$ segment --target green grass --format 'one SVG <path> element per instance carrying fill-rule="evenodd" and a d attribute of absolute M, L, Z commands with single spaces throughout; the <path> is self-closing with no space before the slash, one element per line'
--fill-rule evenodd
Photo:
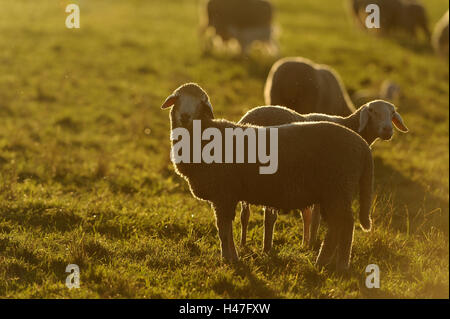
<path fill-rule="evenodd" d="M 183 82 L 199 82 L 210 94 L 217 117 L 237 120 L 250 108 L 263 104 L 263 84 L 274 59 L 256 51 L 246 60 L 224 53 L 203 55 L 198 34 L 198 2 L 191 0 L 81 1 L 81 30 L 66 30 L 64 6 L 70 1 L 0 1 L 0 297 L 37 298 L 228 298 L 449 298 L 449 165 L 449 106 L 448 63 L 436 57 L 427 45 L 402 38 L 382 38 L 369 35 L 354 28 L 343 1 L 275 0 L 282 56 L 302 56 L 333 66 L 341 75 L 349 91 L 377 87 L 386 77 L 400 83 L 404 94 L 398 106 L 411 132 L 405 135 L 397 134 L 390 143 L 378 142 L 374 148 L 376 183 L 376 200 L 373 214 L 375 226 L 371 234 L 356 230 L 350 273 L 344 276 L 316 269 L 313 265 L 317 253 L 301 247 L 302 222 L 299 214 L 281 215 L 276 227 L 273 254 L 261 254 L 263 227 L 262 214 L 255 211 L 250 220 L 248 249 L 240 249 L 241 263 L 232 266 L 221 263 L 218 237 L 213 214 L 207 203 L 193 200 L 184 181 L 175 174 L 169 159 L 169 114 L 159 108 L 166 96 Z M 381 270 L 381 289 L 365 289 L 365 266 L 372 263 L 378 264 Z M 81 289 L 65 288 L 65 267 L 72 263 L 79 264 L 81 272 Z M 426 0 L 426 6 L 433 26 L 447 8 L 446 1 Z M 235 238 L 238 243 L 240 225 L 238 217 L 235 224 Z"/>

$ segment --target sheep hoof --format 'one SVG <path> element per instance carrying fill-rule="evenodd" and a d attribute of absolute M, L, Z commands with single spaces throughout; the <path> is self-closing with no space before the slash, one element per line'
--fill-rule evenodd
<path fill-rule="evenodd" d="M 329 260 L 325 260 L 325 258 L 318 258 L 316 262 L 315 263 L 315 267 L 319 269 L 320 270 L 324 269 L 329 267 L 331 261 Z"/>
<path fill-rule="evenodd" d="M 322 270 L 326 265 L 321 262 L 322 263 L 317 262 L 316 261 L 315 266 L 317 269 Z"/>
<path fill-rule="evenodd" d="M 272 246 L 270 245 L 265 246 L 263 248 L 263 252 L 269 254 L 271 252 L 272 248 Z"/>
<path fill-rule="evenodd" d="M 339 263 L 339 261 L 336 265 L 336 272 L 340 274 L 344 274 L 349 272 L 349 263 Z"/>
<path fill-rule="evenodd" d="M 346 276 L 350 274 L 350 270 L 348 265 L 344 266 L 346 265 L 341 265 L 340 267 L 339 264 L 336 268 L 336 274 L 343 276 Z"/>
<path fill-rule="evenodd" d="M 239 258 L 236 251 L 233 251 L 228 254 L 226 254 L 222 253 L 222 257 L 223 261 L 227 264 L 233 264 L 239 261 Z"/>
<path fill-rule="evenodd" d="M 320 242 L 318 241 L 310 241 L 308 245 L 308 249 L 315 251 L 320 249 Z"/>
<path fill-rule="evenodd" d="M 228 258 L 223 257 L 223 261 L 224 263 L 229 265 L 236 264 L 239 260 L 239 258 L 238 257 Z"/>

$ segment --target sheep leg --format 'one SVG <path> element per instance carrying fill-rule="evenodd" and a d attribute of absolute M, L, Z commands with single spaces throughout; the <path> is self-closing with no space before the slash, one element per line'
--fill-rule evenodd
<path fill-rule="evenodd" d="M 312 216 L 312 207 L 307 207 L 306 209 L 302 210 L 303 228 L 303 246 L 309 246 L 310 240 L 310 231 Z"/>
<path fill-rule="evenodd" d="M 336 250 L 338 242 L 339 228 L 339 221 L 334 220 L 334 218 L 329 218 L 336 212 L 330 211 L 332 212 L 328 211 L 327 214 L 329 216 L 327 222 L 328 229 L 324 240 L 320 249 L 319 254 L 316 261 L 316 266 L 320 268 L 330 264 Z"/>
<path fill-rule="evenodd" d="M 249 41 L 243 40 L 245 41 L 240 41 L 241 53 L 242 56 L 248 56 L 250 51 L 250 46 L 251 42 Z"/>
<path fill-rule="evenodd" d="M 241 202 L 241 245 L 242 247 L 246 245 L 246 241 L 248 224 L 250 215 L 250 206 L 249 204 L 245 202 Z"/>
<path fill-rule="evenodd" d="M 349 209 L 345 217 L 340 221 L 341 225 L 341 230 L 340 228 L 339 235 L 337 253 L 337 271 L 344 271 L 348 269 L 350 260 L 352 243 L 353 242 L 354 222 L 352 214 L 351 209 Z"/>
<path fill-rule="evenodd" d="M 314 248 L 317 241 L 317 235 L 320 224 L 321 217 L 320 212 L 320 205 L 315 205 L 313 206 L 311 224 L 310 228 L 309 249 L 313 249 Z"/>
<path fill-rule="evenodd" d="M 267 253 L 271 250 L 273 242 L 273 235 L 275 223 L 277 219 L 278 214 L 277 210 L 270 208 L 264 207 L 264 232 L 263 251 Z"/>
<path fill-rule="evenodd" d="M 238 261 L 239 258 L 238 257 L 234 241 L 233 234 L 233 221 L 231 220 L 228 227 L 228 247 L 231 254 L 231 261 L 234 262 Z"/>
<path fill-rule="evenodd" d="M 232 208 L 215 207 L 216 217 L 216 223 L 218 230 L 219 236 L 221 243 L 221 253 L 226 262 L 234 262 L 238 260 L 233 238 L 233 231 L 232 226 L 234 214 L 234 209 Z"/>
<path fill-rule="evenodd" d="M 242 56 L 246 56 L 249 54 L 251 45 L 253 41 L 250 35 L 245 31 L 237 31 L 236 33 L 236 37 L 238 41 L 241 50 L 241 54 Z"/>

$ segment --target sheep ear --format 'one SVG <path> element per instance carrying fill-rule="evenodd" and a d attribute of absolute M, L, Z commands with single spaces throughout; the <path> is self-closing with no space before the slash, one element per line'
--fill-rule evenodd
<path fill-rule="evenodd" d="M 369 110 L 368 106 L 364 106 L 361 111 L 360 114 L 360 121 L 359 132 L 362 132 L 366 126 L 369 120 Z"/>
<path fill-rule="evenodd" d="M 169 107 L 173 106 L 178 98 L 178 96 L 174 94 L 172 95 L 170 95 L 165 101 L 161 107 L 163 109 L 165 109 Z"/>
<path fill-rule="evenodd" d="M 392 119 L 392 122 L 397 129 L 402 132 L 405 133 L 409 131 L 405 124 L 404 123 L 402 118 L 398 112 L 395 112 Z"/>

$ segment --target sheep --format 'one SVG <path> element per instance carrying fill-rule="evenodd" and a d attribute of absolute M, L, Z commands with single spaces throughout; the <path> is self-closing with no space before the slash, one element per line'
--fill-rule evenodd
<path fill-rule="evenodd" d="M 172 153 L 172 160 L 176 173 L 186 180 L 193 196 L 200 200 L 208 201 L 214 209 L 221 246 L 222 257 L 229 262 L 237 261 L 238 257 L 233 239 L 233 223 L 237 202 L 244 201 L 251 204 L 288 209 L 301 209 L 314 204 L 320 204 L 322 216 L 328 226 L 327 233 L 316 261 L 318 267 L 329 265 L 336 251 L 336 270 L 348 270 L 353 236 L 354 224 L 351 206 L 352 196 L 359 190 L 360 211 L 359 215 L 360 225 L 366 231 L 370 231 L 372 222 L 370 215 L 372 201 L 373 181 L 373 160 L 369 145 L 358 135 L 343 126 L 333 123 L 296 123 L 268 128 L 250 125 L 238 124 L 221 119 L 215 119 L 209 96 L 197 83 L 187 83 L 176 89 L 162 104 L 162 109 L 171 108 L 170 114 Z M 182 128 L 192 133 L 196 120 L 200 120 L 203 128 L 216 131 L 218 136 L 226 135 L 226 129 L 264 132 L 276 130 L 278 138 L 278 169 L 272 174 L 260 174 L 256 163 L 197 163 L 188 163 L 177 161 L 174 157 L 175 129 Z"/>
<path fill-rule="evenodd" d="M 360 90 L 356 92 L 352 95 L 352 100 L 355 105 L 362 105 L 373 100 L 378 99 L 385 100 L 391 102 L 395 104 L 399 101 L 401 94 L 401 87 L 396 83 L 389 80 L 382 81 L 382 83 L 378 92 L 376 90 L 366 89 Z"/>
<path fill-rule="evenodd" d="M 433 30 L 432 43 L 434 48 L 437 53 L 448 60 L 449 54 L 449 12 L 448 10 L 444 15 L 439 21 L 436 25 L 434 31 Z"/>
<path fill-rule="evenodd" d="M 266 0 L 209 0 L 206 7 L 207 15 L 207 20 L 201 28 L 201 32 L 205 34 L 207 29 L 213 28 L 216 36 L 226 43 L 232 39 L 236 39 L 240 45 L 241 53 L 248 53 L 250 47 L 253 42 L 258 41 L 266 44 L 268 49 L 273 53 L 277 52 L 277 44 L 273 37 L 274 29 L 272 28 L 273 12 L 273 8 L 270 2 Z"/>
<path fill-rule="evenodd" d="M 351 4 L 352 12 L 359 25 L 365 28 L 365 21 L 367 14 L 365 10 L 368 5 L 373 4 L 377 5 L 380 9 L 380 27 L 379 31 L 383 34 L 387 34 L 391 33 L 395 30 L 400 30 L 408 33 L 416 38 L 418 30 L 422 30 L 428 40 L 430 37 L 430 32 L 428 26 L 428 20 L 425 8 L 419 1 L 413 0 L 352 0 Z"/>
<path fill-rule="evenodd" d="M 394 105 L 388 102 L 380 100 L 375 100 L 362 106 L 351 115 L 347 117 L 333 116 L 322 114 L 313 114 L 301 115 L 296 112 L 285 107 L 277 106 L 264 106 L 255 108 L 246 113 L 238 123 L 265 126 L 270 126 L 286 124 L 296 122 L 326 121 L 336 123 L 344 126 L 359 134 L 371 147 L 379 137 L 384 140 L 392 139 L 393 131 L 392 123 L 401 132 L 405 133 L 409 131 L 404 123 L 402 118 L 396 110 Z M 311 248 L 314 246 L 320 221 L 320 214 L 309 209 L 302 211 L 304 224 L 303 231 L 303 243 Z M 264 208 L 265 221 L 263 246 L 263 250 L 267 252 L 271 249 L 274 227 L 277 217 L 277 211 L 272 208 Z M 246 203 L 241 203 L 241 245 L 245 247 L 247 230 L 250 213 L 249 205 Z"/>
<path fill-rule="evenodd" d="M 305 58 L 299 57 L 294 58 L 283 58 L 276 62 L 272 67 L 267 78 L 264 91 L 266 105 L 280 105 L 288 107 L 301 114 L 314 113 L 321 113 L 333 115 L 347 116 L 351 114 L 355 111 L 355 107 L 347 93 L 343 84 L 338 74 L 332 69 L 325 65 L 319 65 Z"/>

